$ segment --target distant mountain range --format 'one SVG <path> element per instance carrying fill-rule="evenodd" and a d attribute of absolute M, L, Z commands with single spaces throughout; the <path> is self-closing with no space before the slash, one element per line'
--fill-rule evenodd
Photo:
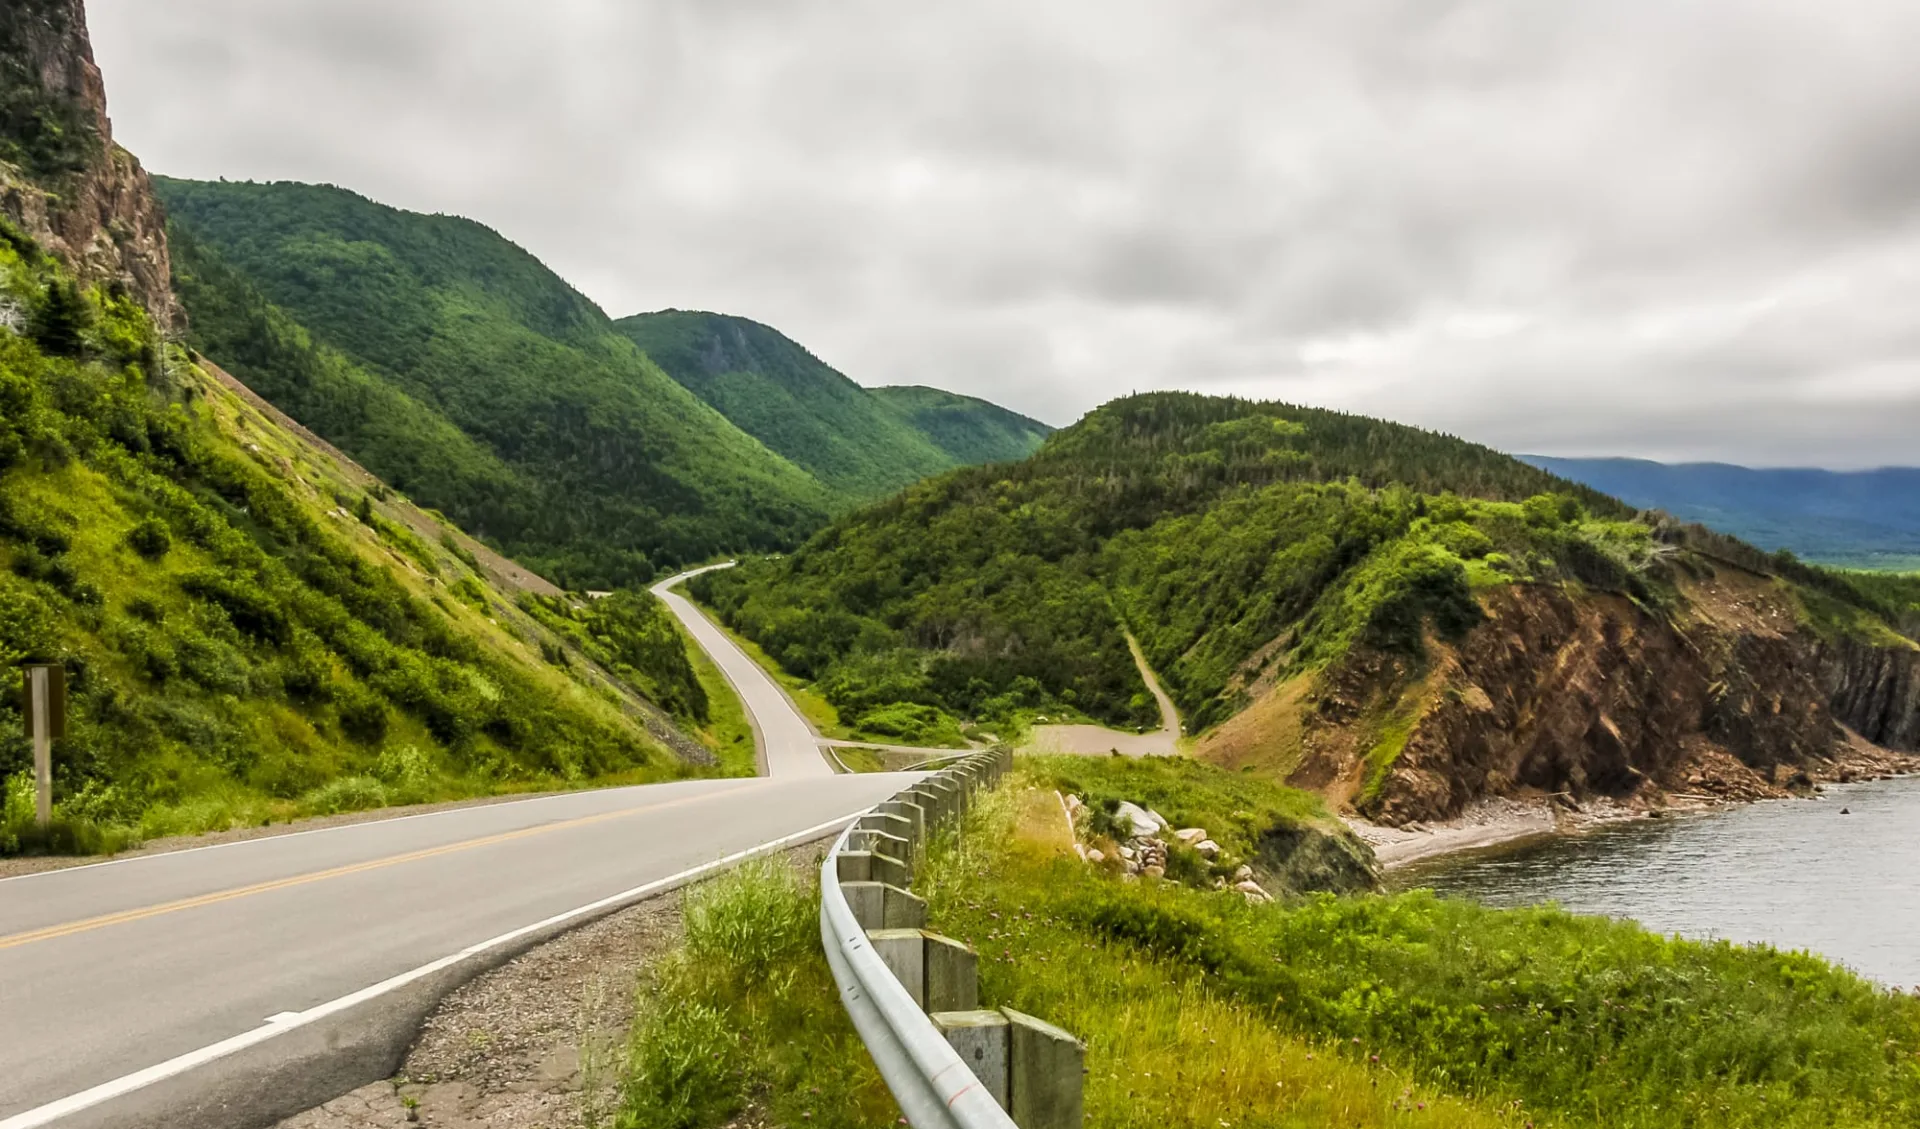
<path fill-rule="evenodd" d="M 1920 468 L 1898 467 L 1846 472 L 1807 468 L 1758 469 L 1718 463 L 1667 464 L 1629 458 L 1561 458 L 1521 455 L 1523 461 L 1614 496 L 1636 507 L 1662 509 L 1686 521 L 1697 521 L 1770 550 L 1787 549 L 1808 560 L 1846 567 L 1920 571 Z"/>
<path fill-rule="evenodd" d="M 981 401 L 924 390 L 866 390 L 769 327 L 723 315 L 669 311 L 616 321 L 523 249 L 481 224 L 460 217 L 408 213 L 331 186 L 154 180 L 172 220 L 176 290 L 189 316 L 189 343 L 385 480 L 566 586 L 602 588 L 641 584 L 658 571 L 718 554 L 791 548 L 833 516 L 930 474 L 973 463 L 1023 457 L 1052 429 Z"/>

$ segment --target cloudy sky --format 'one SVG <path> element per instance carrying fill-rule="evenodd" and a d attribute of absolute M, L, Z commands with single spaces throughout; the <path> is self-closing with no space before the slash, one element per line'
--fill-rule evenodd
<path fill-rule="evenodd" d="M 405 208 L 466 214 L 526 246 L 615 315 L 666 307 L 719 309 L 772 323 L 863 384 L 925 383 L 982 395 L 1058 424 L 1133 389 L 1184 388 L 1341 407 L 1439 428 L 1512 450 L 1843 466 L 1920 462 L 1920 6 L 1905 0 L 1619 0 L 1584 4 L 1516 0 L 976 0 L 943 6 L 850 0 L 90 0 L 93 33 L 120 142 L 172 176 L 330 181 Z"/>

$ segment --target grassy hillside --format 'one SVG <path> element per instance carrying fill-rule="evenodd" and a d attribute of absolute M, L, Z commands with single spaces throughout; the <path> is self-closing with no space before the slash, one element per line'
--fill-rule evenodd
<path fill-rule="evenodd" d="M 1022 458 L 1034 452 L 1050 428 L 981 400 L 923 388 L 863 388 L 823 363 L 799 345 L 766 326 L 741 318 L 709 313 L 671 310 L 623 318 L 614 324 L 666 372 L 751 435 L 810 472 L 844 499 L 869 502 L 923 477 L 960 466 Z"/>
<path fill-rule="evenodd" d="M 1920 569 L 1920 468 L 1897 467 L 1847 472 L 1802 468 L 1754 469 L 1724 464 L 1668 464 L 1625 458 L 1571 459 L 1521 455 L 1522 460 L 1606 492 L 1641 508 L 1665 510 L 1683 521 L 1702 523 L 1771 551 L 1785 549 L 1809 560 L 1843 567 L 1896 571 Z"/>
<path fill-rule="evenodd" d="M 382 477 L 541 571 L 577 588 L 640 584 L 662 569 L 722 552 L 787 548 L 824 520 L 833 495 L 805 471 L 760 444 L 662 372 L 593 305 L 525 252 L 483 226 L 460 218 L 404 213 L 336 188 L 293 184 L 202 183 L 161 178 L 156 185 L 183 239 L 180 292 L 191 317 L 191 343 Z"/>
<path fill-rule="evenodd" d="M 890 386 L 871 389 L 871 394 L 946 452 L 958 466 L 1019 460 L 1034 453 L 1054 429 L 1043 423 L 980 399 L 922 386 Z"/>
<path fill-rule="evenodd" d="M 1331 412 L 1167 392 L 1115 401 L 1055 435 L 1027 462 L 954 472 L 833 524 L 791 557 L 701 579 L 695 590 L 791 671 L 817 681 L 847 718 L 910 700 L 968 717 L 995 718 L 1033 710 L 1078 712 L 1116 724 L 1153 724 L 1157 714 L 1130 660 L 1121 626 L 1131 626 L 1187 715 L 1200 725 L 1231 710 L 1234 667 L 1292 624 L 1302 627 L 1289 661 L 1318 662 L 1360 637 L 1400 646 L 1419 643 L 1421 617 L 1435 613 L 1450 627 L 1473 620 L 1471 584 L 1534 571 L 1537 543 L 1570 544 L 1568 565 L 1611 575 L 1625 571 L 1578 530 L 1591 521 L 1591 539 L 1622 538 L 1621 555 L 1644 549 L 1645 533 L 1613 528 L 1628 515 L 1619 504 L 1478 446 L 1416 429 Z M 1436 496 L 1447 490 L 1500 500 L 1486 504 Z"/>
<path fill-rule="evenodd" d="M 707 723 L 710 702 L 664 609 L 643 595 L 578 609 L 563 599 L 540 603 L 498 586 L 458 534 L 318 448 L 302 441 L 156 337 L 138 306 L 104 289 L 82 290 L 25 238 L 5 227 L 0 236 L 0 530 L 0 670 L 28 658 L 65 660 L 72 674 L 72 728 L 55 749 L 57 822 L 50 843 L 31 828 L 29 753 L 13 696 L 0 697 L 0 850 L 109 848 L 131 839 L 366 807 L 613 779 L 648 780 L 690 771 L 661 741 L 697 749 L 666 726 L 664 708 L 690 728 Z M 298 353 L 337 376 L 332 356 Z"/>

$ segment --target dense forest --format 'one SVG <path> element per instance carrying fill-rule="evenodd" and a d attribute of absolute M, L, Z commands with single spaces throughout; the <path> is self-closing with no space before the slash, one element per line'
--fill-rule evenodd
<path fill-rule="evenodd" d="M 53 846 L 70 851 L 109 848 L 131 838 L 401 802 L 614 777 L 645 779 L 689 771 L 644 726 L 643 707 L 595 669 L 619 673 L 690 727 L 701 724 L 708 704 L 665 609 L 644 595 L 588 607 L 519 607 L 481 574 L 448 528 L 432 539 L 403 518 L 383 486 L 363 487 L 344 469 L 243 403 L 154 333 L 143 310 L 116 287 L 83 287 L 12 226 L 0 226 L 0 670 L 29 659 L 64 661 L 71 675 L 71 729 L 57 747 Z M 34 846 L 29 758 L 14 697 L 0 698 L 0 853 Z M 325 375 L 350 374 L 331 355 L 293 350 Z"/>
<path fill-rule="evenodd" d="M 826 520 L 832 495 L 819 481 L 744 433 L 657 368 L 599 309 L 524 251 L 479 224 L 455 217 L 408 214 L 336 188 L 288 184 L 200 183 L 159 178 L 156 185 L 172 216 L 181 257 L 179 291 L 191 318 L 190 343 L 385 479 L 545 574 L 573 588 L 639 585 L 665 568 L 724 552 L 787 548 Z"/>
<path fill-rule="evenodd" d="M 702 312 L 670 310 L 622 318 L 614 324 L 662 369 L 741 428 L 810 473 L 847 502 L 874 501 L 920 478 L 961 466 L 1031 455 L 1050 429 L 1037 422 L 980 401 L 924 389 L 904 390 L 863 388 L 775 330 L 744 318 Z M 905 390 L 946 398 L 942 405 L 908 403 L 896 394 Z"/>
<path fill-rule="evenodd" d="M 1322 667 L 1362 644 L 1373 651 L 1419 654 L 1429 634 L 1457 637 L 1480 620 L 1479 589 L 1549 580 L 1613 592 L 1650 606 L 1671 598 L 1669 555 L 1686 530 L 1484 447 L 1432 432 L 1335 412 L 1182 393 L 1156 393 L 1115 401 L 1053 436 L 1038 455 L 1023 463 L 954 472 L 834 523 L 792 556 L 702 578 L 695 591 L 793 673 L 815 680 L 847 717 L 910 701 L 964 718 L 1003 720 L 1038 711 L 1078 713 L 1112 724 L 1152 724 L 1155 713 L 1128 655 L 1124 632 L 1134 632 L 1194 731 L 1224 719 L 1244 704 L 1244 687 L 1262 676 Z M 1890 605 L 1839 577 L 1795 565 L 1850 605 L 1884 616 Z"/>

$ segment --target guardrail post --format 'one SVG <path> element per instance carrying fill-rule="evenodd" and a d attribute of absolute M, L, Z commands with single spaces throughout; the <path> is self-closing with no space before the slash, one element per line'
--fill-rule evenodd
<path fill-rule="evenodd" d="M 865 931 L 896 929 L 923 929 L 928 919 L 926 902 L 906 889 L 878 882 L 842 882 L 841 888 L 857 921 Z"/>
<path fill-rule="evenodd" d="M 842 851 L 837 854 L 837 873 L 841 882 L 877 881 L 906 888 L 909 884 L 905 865 L 898 860 L 872 851 Z"/>
<path fill-rule="evenodd" d="M 927 829 L 927 813 L 921 805 L 904 798 L 911 793 L 902 793 L 900 796 L 877 805 L 876 812 L 906 819 L 912 826 L 912 839 L 923 848 L 926 842 L 925 834 Z"/>
<path fill-rule="evenodd" d="M 977 954 L 965 944 L 923 929 L 885 929 L 869 931 L 868 940 L 876 952 L 924 1012 L 973 1010 L 977 1004 Z"/>
<path fill-rule="evenodd" d="M 901 840 L 908 845 L 910 856 L 909 861 L 916 860 L 924 844 L 913 820 L 898 815 L 875 811 L 861 818 L 855 825 L 859 830 L 880 832 Z"/>
<path fill-rule="evenodd" d="M 904 839 L 879 831 L 856 828 L 848 838 L 848 844 L 856 850 L 865 850 L 873 854 L 885 856 L 899 863 L 904 872 L 905 881 L 897 884 L 908 888 L 912 885 L 914 851 L 911 843 Z"/>
<path fill-rule="evenodd" d="M 1085 1045 L 1062 1029 L 1011 1009 L 1001 1009 L 1009 1022 L 1009 1063 L 1010 1099 L 1007 1111 L 1020 1129 L 1082 1129 Z"/>
<path fill-rule="evenodd" d="M 939 1012 L 929 1016 L 936 1027 L 1003 1111 L 1009 1108 L 1009 1019 L 999 1010 L 971 1010 L 954 1012 Z"/>

